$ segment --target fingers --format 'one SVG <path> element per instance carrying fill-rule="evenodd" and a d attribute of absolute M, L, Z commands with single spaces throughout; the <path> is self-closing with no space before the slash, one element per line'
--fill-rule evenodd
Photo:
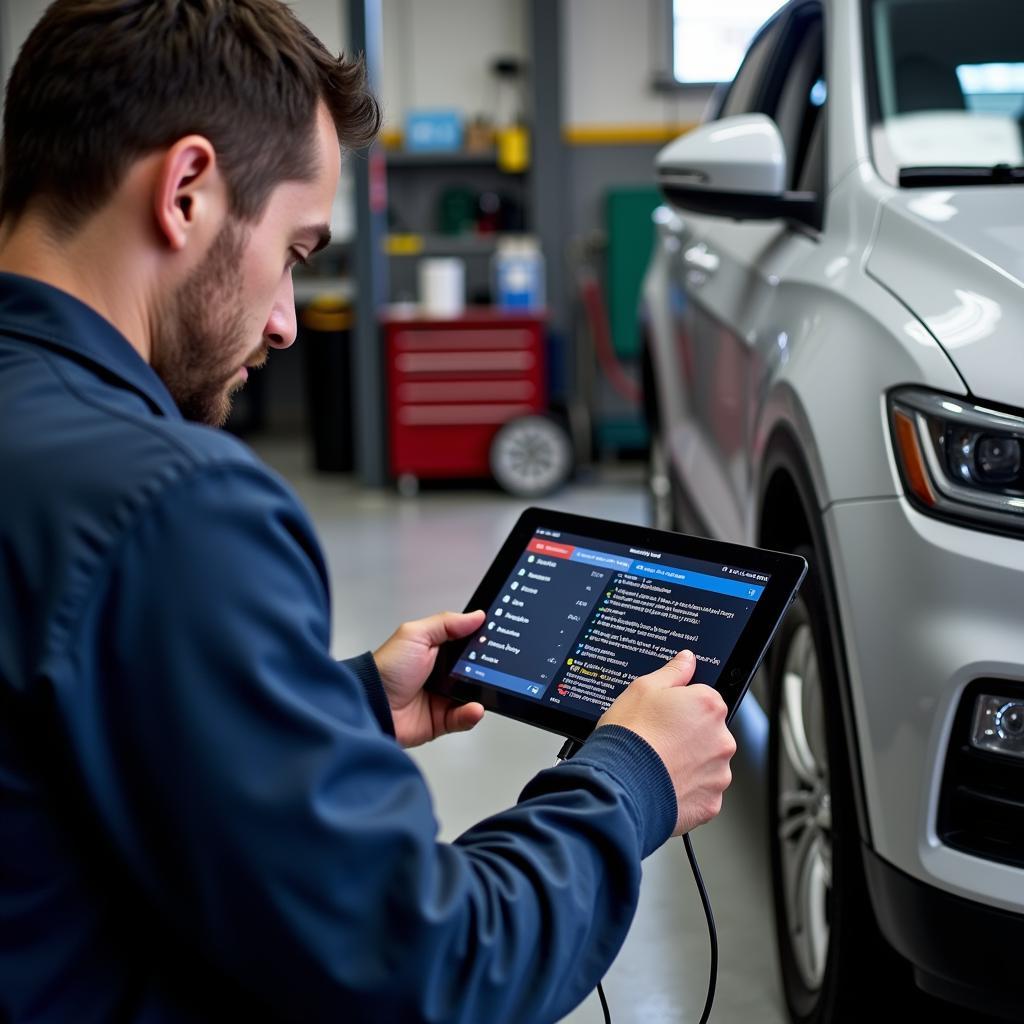
<path fill-rule="evenodd" d="M 667 688 L 677 686 L 684 686 L 690 683 L 694 675 L 696 667 L 696 660 L 693 652 L 686 650 L 678 654 L 660 668 L 646 677 L 651 683 Z"/>
<path fill-rule="evenodd" d="M 480 722 L 484 715 L 484 707 L 478 703 L 471 703 L 451 708 L 446 717 L 446 727 L 448 732 L 460 732 L 470 730 Z"/>
<path fill-rule="evenodd" d="M 486 614 L 481 609 L 466 613 L 443 612 L 418 620 L 406 623 L 402 628 L 419 640 L 433 647 L 438 646 L 448 640 L 458 639 L 467 636 L 479 628 Z"/>
<path fill-rule="evenodd" d="M 441 614 L 445 631 L 445 639 L 459 639 L 472 633 L 482 625 L 485 617 L 485 610 L 479 609 L 465 613 L 446 612 Z"/>

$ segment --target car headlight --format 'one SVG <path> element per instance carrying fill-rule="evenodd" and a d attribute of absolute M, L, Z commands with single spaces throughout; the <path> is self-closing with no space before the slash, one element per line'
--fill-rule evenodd
<path fill-rule="evenodd" d="M 889 394 L 889 417 L 896 458 L 908 497 L 920 508 L 929 513 L 1001 531 L 1024 533 L 1024 416 L 918 388 L 900 388 Z"/>

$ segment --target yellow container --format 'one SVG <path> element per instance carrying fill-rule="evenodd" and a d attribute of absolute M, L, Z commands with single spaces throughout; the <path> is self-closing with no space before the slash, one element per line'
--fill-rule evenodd
<path fill-rule="evenodd" d="M 319 332 L 335 332 L 347 330 L 351 327 L 353 317 L 351 305 L 347 300 L 330 295 L 323 295 L 313 299 L 300 315 L 300 321 L 303 327 Z"/>
<path fill-rule="evenodd" d="M 507 127 L 497 130 L 497 160 L 499 169 L 509 173 L 519 173 L 528 169 L 530 160 L 530 148 L 529 135 L 525 127 L 517 125 Z"/>

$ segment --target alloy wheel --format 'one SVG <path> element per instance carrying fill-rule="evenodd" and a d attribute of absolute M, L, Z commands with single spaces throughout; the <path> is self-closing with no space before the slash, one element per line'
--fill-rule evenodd
<path fill-rule="evenodd" d="M 778 776 L 777 827 L 785 898 L 787 928 L 794 959 L 804 985 L 813 992 L 822 987 L 829 950 L 832 876 L 832 807 L 825 733 L 825 719 L 819 662 L 810 626 L 804 623 L 792 634 L 784 663 L 779 724 L 782 744 Z"/>

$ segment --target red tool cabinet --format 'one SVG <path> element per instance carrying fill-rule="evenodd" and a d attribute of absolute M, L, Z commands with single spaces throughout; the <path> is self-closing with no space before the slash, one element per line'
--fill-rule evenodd
<path fill-rule="evenodd" d="M 383 318 L 388 370 L 388 410 L 391 471 L 395 477 L 436 478 L 481 477 L 490 475 L 489 452 L 494 435 L 505 422 L 547 409 L 543 317 L 507 313 L 487 308 L 470 309 L 458 319 L 439 319 L 388 313 Z"/>

